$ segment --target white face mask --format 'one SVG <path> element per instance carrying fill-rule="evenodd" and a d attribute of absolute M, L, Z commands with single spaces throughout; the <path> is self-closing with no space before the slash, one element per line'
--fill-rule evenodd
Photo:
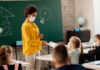
<path fill-rule="evenodd" d="M 30 22 L 34 22 L 36 18 L 36 17 L 31 16 L 29 19 Z"/>

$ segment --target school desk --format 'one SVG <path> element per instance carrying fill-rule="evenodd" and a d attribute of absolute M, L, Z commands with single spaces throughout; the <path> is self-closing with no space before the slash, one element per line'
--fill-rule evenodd
<path fill-rule="evenodd" d="M 90 69 L 96 70 L 100 70 L 100 60 L 98 64 L 92 63 L 91 62 L 82 64 L 83 67 Z M 93 62 L 95 62 L 94 60 Z"/>

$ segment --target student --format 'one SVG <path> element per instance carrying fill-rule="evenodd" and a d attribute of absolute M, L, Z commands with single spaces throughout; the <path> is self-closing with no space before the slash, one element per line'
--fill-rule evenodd
<path fill-rule="evenodd" d="M 96 48 L 95 49 L 91 49 L 89 52 L 89 54 L 93 55 L 95 56 L 91 58 L 95 58 L 96 60 L 100 60 L 100 34 L 98 34 L 95 36 L 95 40 Z"/>
<path fill-rule="evenodd" d="M 12 61 L 11 62 L 12 52 L 12 48 L 8 46 L 1 46 L 0 51 L 0 68 L 1 66 L 0 70 L 3 70 L 3 68 L 7 70 L 10 69 L 8 70 L 14 70 L 14 66 L 12 69 L 12 67 L 8 68 L 7 64 L 8 65 L 15 65 L 16 70 L 22 70 L 18 68 L 21 68 L 21 65 L 18 64 Z M 1 67 L 2 66 L 4 67 Z"/>
<path fill-rule="evenodd" d="M 71 64 L 79 64 L 79 58 L 80 54 L 83 54 L 83 47 L 79 38 L 74 36 L 72 37 L 71 37 L 69 42 L 71 50 L 69 53 L 69 55 L 71 59 Z"/>
<path fill-rule="evenodd" d="M 96 46 L 100 46 L 100 34 L 97 34 L 95 37 L 95 42 Z"/>
<path fill-rule="evenodd" d="M 23 53 L 25 55 L 25 58 L 27 62 L 29 62 L 30 63 L 30 66 L 27 68 L 27 70 L 34 70 L 35 66 L 37 69 L 35 69 L 35 70 L 39 70 L 38 68 L 40 67 L 36 67 L 36 65 L 40 66 L 38 64 L 35 64 L 35 63 L 38 63 L 35 61 L 35 56 L 40 54 L 40 53 L 39 54 L 40 50 L 42 50 L 42 45 L 44 44 L 44 45 L 47 45 L 47 42 L 46 41 L 42 41 L 40 39 L 43 38 L 43 34 L 40 34 L 40 31 L 38 27 L 34 22 L 36 18 L 37 15 L 38 9 L 37 7 L 31 4 L 29 5 L 25 8 L 24 13 L 26 18 L 24 23 L 23 23 L 23 25 L 22 25 L 22 41 L 23 41 Z"/>
<path fill-rule="evenodd" d="M 69 58 L 67 50 L 65 46 L 63 45 L 59 45 L 54 48 L 52 53 L 53 57 L 52 62 L 54 65 L 56 69 L 57 70 L 86 70 L 80 65 L 70 65 L 69 62 Z"/>

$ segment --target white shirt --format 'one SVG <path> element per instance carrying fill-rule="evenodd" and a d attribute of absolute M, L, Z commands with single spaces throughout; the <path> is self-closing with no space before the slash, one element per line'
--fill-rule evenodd
<path fill-rule="evenodd" d="M 71 50 L 69 53 L 70 58 L 71 56 L 71 64 L 79 64 L 79 59 L 80 53 L 80 49 L 78 48 L 79 49 Z"/>

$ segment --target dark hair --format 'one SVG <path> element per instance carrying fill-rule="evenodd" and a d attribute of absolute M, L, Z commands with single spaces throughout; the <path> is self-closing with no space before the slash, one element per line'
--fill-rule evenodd
<path fill-rule="evenodd" d="M 3 45 L 2 47 L 1 45 L 0 52 L 0 66 L 5 65 L 9 65 L 9 63 L 10 59 L 9 54 L 12 54 L 12 48 L 9 46 L 7 46 Z"/>
<path fill-rule="evenodd" d="M 100 34 L 98 34 L 94 37 L 97 37 L 100 41 Z"/>
<path fill-rule="evenodd" d="M 28 14 L 31 14 L 35 12 L 38 12 L 38 8 L 34 5 L 31 4 L 29 5 L 25 8 L 24 13 L 24 14 L 26 18 Z"/>
<path fill-rule="evenodd" d="M 53 56 L 56 60 L 57 62 L 63 64 L 61 63 L 66 63 L 68 59 L 68 56 L 67 47 L 66 47 L 63 45 L 59 45 L 53 49 Z"/>

